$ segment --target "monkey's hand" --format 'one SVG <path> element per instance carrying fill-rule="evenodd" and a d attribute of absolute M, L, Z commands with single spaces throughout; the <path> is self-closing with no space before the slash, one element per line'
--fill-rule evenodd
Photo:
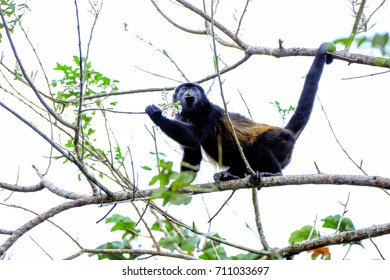
<path fill-rule="evenodd" d="M 153 121 L 155 121 L 161 119 L 162 115 L 162 110 L 158 107 L 154 105 L 150 105 L 145 108 L 145 111 Z"/>

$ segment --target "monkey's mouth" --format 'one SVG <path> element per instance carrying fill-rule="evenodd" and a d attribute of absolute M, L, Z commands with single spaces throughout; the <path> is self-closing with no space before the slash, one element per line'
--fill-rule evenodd
<path fill-rule="evenodd" d="M 184 94 L 184 99 L 187 104 L 191 106 L 195 101 L 195 94 L 191 92 L 188 92 Z"/>

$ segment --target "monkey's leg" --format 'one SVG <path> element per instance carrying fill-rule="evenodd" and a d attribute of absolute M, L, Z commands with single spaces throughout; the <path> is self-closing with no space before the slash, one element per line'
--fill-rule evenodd
<path fill-rule="evenodd" d="M 261 182 L 262 178 L 263 177 L 283 176 L 282 172 L 270 173 L 272 172 L 261 172 L 257 171 L 255 175 L 250 175 L 249 177 L 249 181 L 252 182 Z M 256 188 L 259 190 L 260 190 L 261 187 Z"/>

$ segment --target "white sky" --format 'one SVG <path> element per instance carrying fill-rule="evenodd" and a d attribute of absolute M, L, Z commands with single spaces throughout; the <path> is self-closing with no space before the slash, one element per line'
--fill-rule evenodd
<path fill-rule="evenodd" d="M 196 80 L 213 72 L 213 62 L 209 39 L 186 34 L 176 29 L 160 17 L 150 2 L 141 0 L 125 1 L 104 1 L 103 9 L 94 34 L 90 56 L 93 68 L 112 78 L 120 80 L 120 90 L 178 85 L 178 83 L 146 74 L 135 67 L 181 80 L 180 75 L 169 61 L 154 49 L 137 39 L 133 34 L 137 34 L 158 48 L 166 50 L 178 63 L 190 79 Z M 355 65 L 337 61 L 326 67 L 318 93 L 338 138 L 355 161 L 363 160 L 365 171 L 371 175 L 389 176 L 389 168 L 387 160 L 390 156 L 388 141 L 390 134 L 386 127 L 389 118 L 388 105 L 388 74 L 361 79 L 345 80 L 340 79 L 379 72 L 384 69 Z M 320 220 L 328 215 L 341 214 L 348 194 L 350 198 L 347 215 L 358 228 L 389 222 L 390 198 L 381 191 L 373 188 L 341 186 L 288 186 L 260 191 L 263 224 L 270 246 L 285 247 L 291 232 L 313 222 L 317 218 L 317 228 L 321 224 Z M 294 1 L 251 1 L 242 30 L 242 37 L 245 42 L 258 46 L 276 47 L 279 38 L 284 40 L 284 47 L 318 47 L 321 43 L 349 35 L 353 22 L 349 0 L 334 0 L 326 1 L 298 0 Z M 238 90 L 242 93 L 255 120 L 260 122 L 281 125 L 281 118 L 269 102 L 277 100 L 285 106 L 297 104 L 303 79 L 313 59 L 304 57 L 278 59 L 263 56 L 253 58 L 235 71 L 223 76 L 225 94 L 229 102 L 229 110 L 246 114 L 247 110 L 238 95 Z M 32 12 L 26 16 L 24 24 L 51 80 L 59 76 L 51 70 L 57 62 L 70 64 L 72 56 L 77 54 L 77 41 L 74 5 L 73 1 L 58 0 L 54 1 L 29 1 Z M 28 128 L 4 111 L 0 110 L 1 147 L 0 182 L 15 183 L 19 173 L 18 184 L 29 185 L 39 181 L 31 165 L 37 165 L 43 172 L 47 166 L 48 145 Z M 292 163 L 285 170 L 285 174 L 315 173 L 314 160 L 323 173 L 361 174 L 350 162 L 335 142 L 323 113 L 317 101 L 310 121 L 296 146 Z M 152 123 L 146 116 L 112 115 L 111 125 L 123 147 L 130 146 L 140 178 L 140 188 L 146 187 L 151 175 L 142 171 L 141 165 L 153 166 L 153 159 L 149 152 L 153 150 L 153 142 L 143 125 L 151 127 Z M 241 191 L 236 193 L 225 209 L 212 223 L 210 231 L 219 233 L 230 241 L 253 247 L 259 242 L 245 224 L 255 229 L 249 191 Z M 93 247 L 120 237 L 110 233 L 107 226 L 94 223 L 104 215 L 108 209 L 91 206 L 84 209 L 75 209 L 57 216 L 54 220 L 79 239 L 85 247 Z M 31 240 L 30 236 L 49 251 L 57 260 L 78 251 L 60 232 L 45 224 L 31 231 L 10 249 L 13 259 L 47 258 Z M 199 229 L 206 231 L 209 227 L 205 204 L 211 214 L 215 213 L 230 193 L 197 196 L 189 206 L 171 207 L 170 211 L 188 224 L 195 220 Z M 53 183 L 63 188 L 79 192 L 89 192 L 89 186 L 78 182 L 72 167 L 55 162 L 48 176 Z M 63 201 L 46 192 L 42 194 L 13 194 L 8 203 L 30 207 L 35 211 L 42 212 Z M 160 93 L 111 98 L 119 103 L 118 110 L 142 112 L 146 105 L 161 103 Z M 159 1 L 172 18 L 193 29 L 202 29 L 202 21 L 168 1 Z M 1 228 L 14 229 L 32 217 L 20 211 L 0 206 Z M 231 28 L 237 25 L 232 16 L 235 9 L 241 10 L 245 1 L 221 2 L 217 19 Z M 15 34 L 16 45 L 27 70 L 32 71 L 39 68 L 21 34 Z M 93 17 L 87 11 L 87 1 L 79 1 L 84 54 Z M 178 170 L 181 156 L 177 144 L 160 134 L 160 148 L 176 165 Z M 376 24 L 369 33 L 387 32 L 390 25 L 389 8 L 385 5 L 371 21 Z M 365 249 L 354 246 L 349 256 L 355 259 L 370 259 L 379 257 L 370 241 L 364 241 Z M 237 51 L 218 47 L 224 62 L 231 64 L 243 55 Z M 204 163 L 197 183 L 210 182 L 215 169 Z M 390 257 L 389 236 L 374 239 L 386 258 Z M 129 205 L 120 205 L 114 212 L 136 218 Z M 333 259 L 341 259 L 347 249 L 332 247 Z M 1 46 L 5 53 L 5 61 L 12 62 L 13 58 L 4 41 Z M 222 104 L 215 86 L 210 98 L 214 103 Z M 0 100 L 14 106 L 13 99 L 1 92 Z M 370 12 L 382 1 L 369 1 Z M 0 202 L 8 196 L 9 192 L 0 192 Z M 45 91 L 43 80 L 38 78 L 37 85 Z M 21 113 L 28 117 L 29 112 L 17 106 Z M 128 23 L 129 33 L 123 30 L 123 23 Z M 32 91 L 26 91 L 26 95 L 33 97 Z M 332 233 L 319 229 L 323 235 Z M 0 235 L 0 243 L 7 238 Z M 360 52 L 372 54 L 368 49 Z"/>

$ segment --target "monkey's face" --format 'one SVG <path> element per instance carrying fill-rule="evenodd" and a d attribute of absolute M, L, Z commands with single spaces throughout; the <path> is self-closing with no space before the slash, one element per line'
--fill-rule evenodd
<path fill-rule="evenodd" d="M 173 98 L 174 103 L 175 102 L 179 101 L 181 105 L 183 110 L 189 110 L 195 106 L 201 100 L 204 93 L 203 89 L 199 85 L 192 83 L 184 83 L 186 84 L 182 84 L 176 88 Z"/>

